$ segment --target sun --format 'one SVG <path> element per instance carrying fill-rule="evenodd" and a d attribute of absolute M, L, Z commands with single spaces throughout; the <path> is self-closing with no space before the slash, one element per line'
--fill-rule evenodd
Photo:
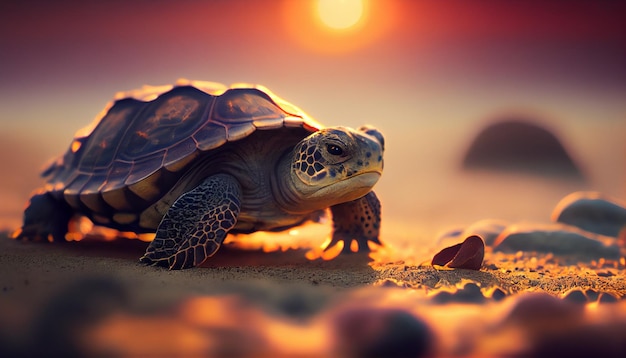
<path fill-rule="evenodd" d="M 332 29 L 342 30 L 348 29 L 356 25 L 363 16 L 364 10 L 363 0 L 318 0 L 317 9 L 319 17 L 322 23 Z"/>
<path fill-rule="evenodd" d="M 350 53 L 362 48 L 374 45 L 390 32 L 398 23 L 398 13 L 396 1 L 386 0 L 375 1 L 371 0 L 284 0 L 282 8 L 285 30 L 297 44 L 317 53 L 337 55 Z"/>

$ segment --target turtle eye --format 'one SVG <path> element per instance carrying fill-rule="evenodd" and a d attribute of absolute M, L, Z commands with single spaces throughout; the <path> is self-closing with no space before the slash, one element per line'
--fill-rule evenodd
<path fill-rule="evenodd" d="M 338 156 L 343 154 L 343 149 L 337 145 L 333 144 L 327 144 L 326 149 L 329 154 Z"/>

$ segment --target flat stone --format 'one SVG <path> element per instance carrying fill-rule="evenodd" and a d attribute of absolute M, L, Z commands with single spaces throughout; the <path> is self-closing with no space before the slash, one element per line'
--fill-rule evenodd
<path fill-rule="evenodd" d="M 626 205 L 617 199 L 608 197 L 596 192 L 575 192 L 567 196 L 560 201 L 555 208 L 552 214 L 552 220 L 574 226 L 590 232 L 613 237 L 619 237 L 620 232 L 626 229 Z"/>
<path fill-rule="evenodd" d="M 513 253 L 518 251 L 552 253 L 556 255 L 568 255 L 577 256 L 584 259 L 592 259 L 605 258 L 618 259 L 620 255 L 620 249 L 616 240 L 606 236 L 596 235 L 563 224 L 518 224 L 510 226 L 494 240 L 494 251 Z"/>

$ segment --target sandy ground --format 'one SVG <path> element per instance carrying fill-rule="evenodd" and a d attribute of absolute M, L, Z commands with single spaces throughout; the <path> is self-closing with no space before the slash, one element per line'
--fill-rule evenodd
<path fill-rule="evenodd" d="M 552 312 L 566 312 L 553 318 L 561 328 L 584 311 L 584 324 L 572 325 L 583 330 L 590 324 L 626 325 L 626 269 L 624 260 L 593 260 L 586 262 L 550 255 L 486 253 L 482 270 L 437 270 L 427 263 L 373 261 L 368 255 L 353 254 L 329 260 L 308 260 L 303 249 L 272 252 L 248 251 L 226 247 L 199 268 L 181 271 L 141 266 L 137 261 L 147 244 L 138 240 L 120 239 L 110 242 L 90 240 L 60 244 L 20 242 L 9 239 L 6 232 L 0 239 L 0 330 L 7 353 L 36 352 L 23 347 L 40 346 L 63 354 L 98 355 L 108 352 L 123 355 L 165 354 L 182 355 L 222 355 L 239 346 L 238 340 L 262 340 L 263 344 L 236 353 L 241 355 L 261 356 L 273 354 L 322 356 L 339 354 L 356 355 L 383 352 L 393 354 L 393 350 L 354 351 L 355 347 L 367 347 L 368 334 L 383 340 L 383 347 L 399 347 L 412 355 L 471 355 L 542 352 L 545 347 L 532 335 L 517 343 L 502 346 L 499 341 L 513 338 L 509 329 L 493 334 L 493 327 L 514 322 L 514 326 L 529 328 L 538 323 L 526 318 L 520 323 L 515 321 L 515 306 L 524 311 L 524 302 L 531 301 L 531 312 L 541 312 L 544 306 Z M 416 334 L 427 342 L 417 346 L 385 339 L 403 325 L 395 321 L 393 310 L 417 317 L 425 324 Z M 200 334 L 195 331 L 179 331 L 178 326 L 197 328 L 196 320 L 203 321 L 202 344 L 177 345 L 172 342 Z M 232 333 L 239 339 L 213 342 L 216 327 L 237 325 Z M 33 333 L 39 330 L 64 332 L 64 327 L 73 327 L 53 344 Z M 359 335 L 347 334 L 343 325 L 355 324 L 370 327 Z M 80 330 L 65 322 L 79 312 Z M 111 306 L 110 299 L 116 302 L 118 291 L 129 300 Z M 559 305 L 567 302 L 577 302 L 571 312 Z M 549 297 L 558 297 L 556 307 L 550 308 L 555 302 L 542 302 Z M 369 323 L 389 320 L 396 322 L 387 326 Z M 618 332 L 617 338 L 603 337 L 609 343 L 622 338 Z M 140 339 L 138 329 L 153 339 Z M 60 347 L 57 342 L 73 342 Z M 595 306 L 593 316 L 587 311 Z M 405 329 L 415 329 L 410 323 Z"/>
<path fill-rule="evenodd" d="M 572 258 L 559 258 L 552 255 L 527 253 L 509 254 L 487 252 L 483 268 L 479 271 L 466 270 L 434 269 L 427 256 L 422 264 L 408 264 L 403 261 L 389 262 L 374 262 L 368 255 L 352 254 L 325 261 L 321 259 L 309 260 L 305 257 L 306 249 L 269 252 L 235 249 L 227 246 L 197 269 L 174 271 L 139 264 L 137 259 L 144 253 L 147 243 L 138 240 L 120 239 L 109 242 L 93 240 L 57 244 L 22 242 L 9 239 L 4 232 L 0 240 L 2 289 L 6 298 L 23 295 L 28 296 L 31 290 L 52 290 L 69 280 L 78 278 L 82 275 L 110 275 L 129 282 L 165 291 L 174 291 L 182 295 L 217 292 L 219 283 L 236 281 L 261 280 L 272 284 L 317 286 L 337 290 L 379 285 L 431 289 L 437 289 L 446 285 L 454 286 L 463 280 L 471 280 L 483 287 L 498 287 L 510 294 L 531 290 L 542 290 L 559 296 L 575 288 L 594 289 L 600 292 L 611 292 L 619 296 L 626 296 L 625 260 L 592 260 L 588 262 L 578 262 Z"/>

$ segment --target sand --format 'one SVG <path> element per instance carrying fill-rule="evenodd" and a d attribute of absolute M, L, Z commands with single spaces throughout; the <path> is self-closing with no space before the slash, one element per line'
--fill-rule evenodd
<path fill-rule="evenodd" d="M 406 312 L 425 324 L 416 333 L 428 343 L 416 346 L 384 341 L 402 322 L 387 326 L 374 325 L 374 336 L 382 340 L 383 347 L 399 347 L 415 354 L 471 355 L 538 352 L 544 346 L 531 335 L 504 349 L 498 342 L 511 334 L 508 329 L 495 334 L 492 329 L 513 319 L 505 310 L 521 305 L 532 293 L 557 298 L 558 302 L 575 302 L 595 305 L 597 313 L 582 321 L 594 322 L 600 317 L 613 316 L 606 324 L 626 324 L 626 270 L 624 259 L 581 262 L 568 258 L 527 253 L 507 254 L 487 252 L 481 270 L 441 270 L 428 265 L 429 256 L 409 261 L 381 261 L 380 257 L 354 254 L 328 260 L 307 260 L 304 249 L 272 252 L 248 251 L 225 247 L 200 268 L 178 271 L 143 266 L 137 262 L 147 243 L 123 238 L 108 243 L 88 238 L 79 242 L 56 244 L 13 241 L 4 233 L 0 239 L 0 330 L 7 353 L 37 352 L 27 350 L 34 344 L 59 353 L 102 354 L 108 348 L 121 355 L 149 354 L 212 355 L 237 348 L 237 354 L 254 356 L 270 354 L 326 356 L 352 350 L 369 345 L 357 342 L 371 333 L 354 336 L 342 331 L 342 322 L 384 321 L 400 312 Z M 80 321 L 92 316 L 91 321 L 81 323 L 80 334 L 73 328 L 56 341 L 72 342 L 61 347 L 38 337 L 35 327 L 66 327 L 61 323 L 73 316 L 75 309 L 80 313 Z M 237 339 L 208 345 L 221 325 L 227 325 Z M 202 344 L 176 345 L 168 338 L 186 339 L 195 334 L 204 337 Z M 265 343 L 242 351 L 238 340 L 260 340 Z M 112 309 L 109 300 L 115 299 L 118 290 L 130 298 Z M 554 319 L 566 323 L 581 311 L 574 310 Z M 190 307 L 213 307 L 217 304 L 219 311 L 196 309 L 189 315 Z M 138 330 L 151 337 L 166 335 L 163 339 L 140 339 Z M 274 325 L 281 326 L 284 334 L 273 336 Z M 525 327 L 534 324 L 531 319 L 515 325 Z M 197 320 L 201 320 L 203 329 L 197 332 Z M 308 343 L 292 344 L 302 340 L 305 335 Z M 539 296 L 539 307 L 545 297 Z M 585 328 L 587 323 L 573 326 Z M 597 302 L 618 301 L 613 304 Z"/>

